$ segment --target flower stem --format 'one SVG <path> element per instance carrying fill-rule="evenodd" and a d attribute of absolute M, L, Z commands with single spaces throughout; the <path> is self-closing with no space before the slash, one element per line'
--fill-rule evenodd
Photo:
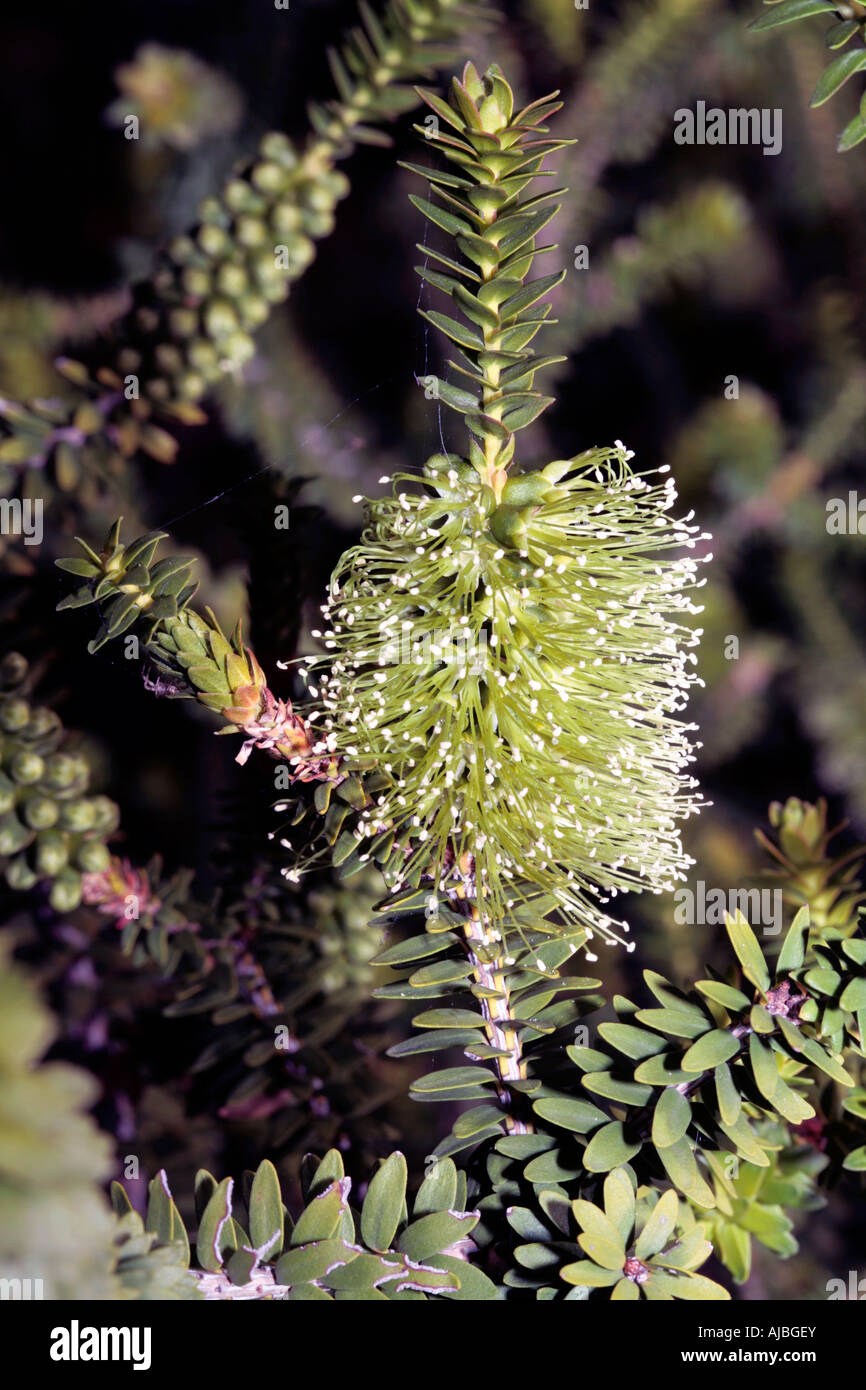
<path fill-rule="evenodd" d="M 490 945 L 477 905 L 472 904 L 464 929 L 465 937 L 475 974 L 475 981 L 481 991 L 479 1005 L 485 1020 L 485 1032 L 490 1046 L 509 1054 L 492 1059 L 497 1075 L 497 1095 L 506 1113 L 505 1120 L 507 1132 L 511 1134 L 524 1134 L 532 1132 L 532 1126 L 512 1113 L 513 1104 L 510 1083 L 525 1078 L 525 1066 L 518 1033 L 510 1023 L 510 1003 L 504 952 L 491 956 Z"/>

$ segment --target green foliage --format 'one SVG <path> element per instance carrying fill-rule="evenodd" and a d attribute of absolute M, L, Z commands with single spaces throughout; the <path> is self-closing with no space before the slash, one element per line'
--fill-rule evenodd
<path fill-rule="evenodd" d="M 562 107 L 552 94 L 515 113 L 513 93 L 497 67 L 482 76 L 468 63 L 461 82 L 454 78 L 448 104 L 429 90 L 420 93 L 435 114 L 431 141 L 458 172 L 409 167 L 432 183 L 429 202 L 413 197 L 411 202 L 436 226 L 455 238 L 462 264 L 434 250 L 427 253 L 445 270 L 417 267 L 418 273 L 451 300 L 460 320 L 430 309 L 422 314 L 455 344 L 459 359 L 448 363 L 470 386 L 438 382 L 437 397 L 464 417 L 475 438 L 470 458 L 482 475 L 496 488 L 495 476 L 513 460 L 514 432 L 530 424 L 553 400 L 533 390 L 535 372 L 551 359 L 537 359 L 529 345 L 550 313 L 550 304 L 538 305 L 564 277 L 564 270 L 526 283 L 536 253 L 536 238 L 557 213 L 559 189 L 522 196 L 542 170 L 545 157 L 569 142 L 548 138 L 545 121 Z"/>
<path fill-rule="evenodd" d="M 822 798 L 814 805 L 792 797 L 783 804 L 774 801 L 769 808 L 769 821 L 775 832 L 775 841 L 761 831 L 756 831 L 756 838 L 776 863 L 766 876 L 782 886 L 785 901 L 797 908 L 808 906 L 812 931 L 822 936 L 827 929 L 842 935 L 851 935 L 857 928 L 857 908 L 865 899 L 857 875 L 864 861 L 864 851 L 860 846 L 835 858 L 828 852 L 830 843 L 842 827 L 827 829 L 827 802 Z"/>
<path fill-rule="evenodd" d="M 130 632 L 135 638 L 141 633 L 145 661 L 142 671 L 144 682 L 158 695 L 193 698 L 228 721 L 221 733 L 243 732 L 246 740 L 237 760 L 244 763 L 255 746 L 266 749 L 272 756 L 300 766 L 301 780 L 330 774 L 330 760 L 315 758 L 311 732 L 288 703 L 274 698 L 254 654 L 244 645 L 240 623 L 227 639 L 209 608 L 203 618 L 188 606 L 198 586 L 188 581 L 192 561 L 172 556 L 153 563 L 156 548 L 166 533 L 150 533 L 125 546 L 120 543 L 120 519 L 111 528 L 99 554 L 80 538 L 76 540 L 83 557 L 57 560 L 58 567 L 84 579 L 85 583 L 56 606 L 61 610 L 98 604 L 102 620 L 98 634 L 87 646 L 92 654 L 109 641 Z"/>
<path fill-rule="evenodd" d="M 572 1211 L 581 1228 L 577 1243 L 585 1257 L 563 1266 L 559 1276 L 578 1289 L 610 1288 L 610 1299 L 620 1301 L 685 1299 L 690 1301 L 721 1300 L 729 1297 L 721 1285 L 695 1272 L 709 1257 L 710 1245 L 688 1206 L 670 1188 L 661 1196 L 650 1188 L 633 1189 L 631 1170 L 619 1168 L 610 1172 L 604 1182 L 604 1210 L 582 1199 L 572 1202 Z"/>
<path fill-rule="evenodd" d="M 116 1296 L 111 1250 L 115 1223 L 99 1185 L 110 1171 L 109 1141 L 97 1131 L 86 1111 L 96 1098 L 98 1088 L 87 1072 L 61 1063 L 40 1061 L 57 1034 L 55 1023 L 24 974 L 11 962 L 9 939 L 0 939 L 0 1278 L 41 1280 L 44 1299 L 102 1299 Z"/>
<path fill-rule="evenodd" d="M 71 402 L 0 402 L 0 463 L 16 474 L 36 469 L 62 491 L 71 492 L 89 475 L 116 479 L 126 461 L 140 451 L 162 462 L 172 462 L 178 448 L 174 437 L 155 421 L 195 425 L 208 418 L 196 403 L 227 374 L 241 368 L 256 353 L 253 335 L 315 258 L 315 242 L 334 230 L 336 204 L 349 193 L 350 180 L 334 166 L 360 143 L 391 143 L 378 127 L 418 105 L 411 82 L 431 74 L 452 56 L 455 42 L 469 26 L 482 27 L 491 15 L 477 0 L 389 0 L 381 16 L 361 0 L 362 25 L 329 54 L 338 98 L 309 106 L 311 134 L 300 148 L 280 131 L 265 135 L 256 156 L 232 174 L 218 196 L 207 197 L 200 206 L 198 225 L 170 244 L 151 280 L 137 287 L 134 306 L 115 329 L 113 347 L 95 369 L 63 358 L 56 364 L 75 390 Z"/>
<path fill-rule="evenodd" d="M 738 1284 L 749 1279 L 752 1262 L 752 1241 L 756 1240 L 781 1258 L 787 1258 L 796 1253 L 798 1245 L 788 1211 L 812 1211 L 824 1206 L 824 1200 L 816 1189 L 815 1181 L 827 1164 L 827 1159 L 821 1152 L 807 1143 L 791 1141 L 789 1133 L 779 1125 L 765 1127 L 764 1134 L 773 1146 L 768 1151 L 769 1165 L 763 1166 L 737 1161 L 732 1154 L 711 1153 L 707 1157 L 716 1206 L 705 1216 L 705 1224 L 716 1253 Z"/>
<path fill-rule="evenodd" d="M 813 108 L 823 105 L 854 75 L 866 70 L 866 14 L 861 13 L 861 7 L 831 3 L 827 0 L 764 0 L 771 8 L 749 26 L 753 31 L 763 32 L 820 15 L 837 19 L 824 34 L 825 45 L 833 52 L 844 49 L 827 64 L 818 82 L 810 103 Z M 845 153 L 866 139 L 866 94 L 863 95 L 859 111 L 840 133 L 837 150 Z"/>
<path fill-rule="evenodd" d="M 287 1213 L 275 1167 L 265 1159 L 254 1172 L 245 1173 L 240 1193 L 231 1178 L 219 1182 L 204 1170 L 196 1178 L 197 1237 L 195 1245 L 198 1268 L 193 1271 L 200 1295 L 209 1300 L 256 1299 L 298 1301 L 415 1301 L 433 1297 L 482 1300 L 495 1298 L 495 1285 L 461 1257 L 479 1215 L 463 1209 L 465 1178 L 446 1159 L 423 1181 L 408 1215 L 406 1163 L 401 1153 L 393 1153 L 374 1174 L 359 1211 L 350 1205 L 351 1185 L 338 1150 L 331 1150 L 320 1162 L 309 1156 L 302 1171 L 304 1205 L 294 1221 Z M 168 1191 L 164 1173 L 152 1183 L 146 1230 L 171 1218 L 177 1238 L 172 1246 L 157 1232 L 164 1258 L 159 1267 L 167 1279 L 175 1276 L 186 1235 Z M 152 1269 L 144 1272 L 144 1286 L 153 1289 L 155 1252 L 150 1249 L 146 1258 Z M 153 1210 L 160 1192 L 164 1213 Z M 120 1206 L 124 1200 L 121 1188 L 115 1199 Z"/>
<path fill-rule="evenodd" d="M 87 876 L 105 870 L 111 857 L 104 841 L 117 827 L 118 809 L 106 796 L 88 795 L 90 771 L 85 758 L 73 751 L 63 751 L 68 737 L 58 716 L 49 708 L 32 704 L 27 697 L 28 663 L 19 653 L 8 653 L 0 665 L 0 863 L 8 886 L 23 891 L 45 884 L 50 903 L 58 911 L 70 911 L 78 905 Z"/>

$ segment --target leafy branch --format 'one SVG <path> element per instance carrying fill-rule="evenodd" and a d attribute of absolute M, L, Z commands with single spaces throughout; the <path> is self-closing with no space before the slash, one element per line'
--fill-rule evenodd
<path fill-rule="evenodd" d="M 771 8 L 749 26 L 752 31 L 763 32 L 821 15 L 836 21 L 825 31 L 824 42 L 831 51 L 844 50 L 830 61 L 821 75 L 810 102 L 811 107 L 816 108 L 824 104 L 854 75 L 866 69 L 866 8 L 857 0 L 847 3 L 832 3 L 828 0 L 763 0 Z M 859 111 L 848 123 L 840 134 L 837 147 L 838 152 L 847 152 L 866 138 L 866 93 L 863 95 Z"/>

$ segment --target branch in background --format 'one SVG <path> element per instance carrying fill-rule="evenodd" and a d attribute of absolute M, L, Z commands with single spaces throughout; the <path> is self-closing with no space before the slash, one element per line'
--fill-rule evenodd
<path fill-rule="evenodd" d="M 118 828 L 118 809 L 106 796 L 88 794 L 90 771 L 84 757 L 64 749 L 68 737 L 57 714 L 44 706 L 33 706 L 27 697 L 28 663 L 18 653 L 9 653 L 0 664 L 0 867 L 10 888 L 24 892 L 39 885 L 47 888 L 50 905 L 58 912 L 72 911 L 81 900 L 84 875 L 107 868 L 111 856 L 104 840 Z"/>
<path fill-rule="evenodd" d="M 334 166 L 360 143 L 389 144 L 389 138 L 376 128 L 418 105 L 411 83 L 449 60 L 456 40 L 471 26 L 485 24 L 490 13 L 474 0 L 389 0 L 381 19 L 365 2 L 362 6 L 363 23 L 330 58 L 339 97 L 308 109 L 312 132 L 301 149 L 280 132 L 264 136 L 257 158 L 227 181 L 220 196 L 203 201 L 198 228 L 172 242 L 151 283 L 137 287 L 135 306 L 116 329 L 114 349 L 94 370 L 63 359 L 58 364 L 76 390 L 72 402 L 0 402 L 0 425 L 7 435 L 0 444 L 0 463 L 19 472 L 50 470 L 53 485 L 75 487 L 83 470 L 105 477 L 140 450 L 163 463 L 174 459 L 177 441 L 158 422 L 197 424 L 207 419 L 197 403 L 225 374 L 239 369 L 256 352 L 252 335 L 315 257 L 314 242 L 332 231 L 336 204 L 349 191 L 349 179 Z"/>
<path fill-rule="evenodd" d="M 854 75 L 866 70 L 866 8 L 857 0 L 850 3 L 833 4 L 826 0 L 764 0 L 770 7 L 766 13 L 749 25 L 753 32 L 763 32 L 816 16 L 836 21 L 825 30 L 824 39 L 827 48 L 836 53 L 821 75 L 810 103 L 813 108 L 823 105 Z M 847 152 L 866 139 L 866 94 L 863 95 L 859 111 L 848 123 L 839 136 L 837 152 Z"/>

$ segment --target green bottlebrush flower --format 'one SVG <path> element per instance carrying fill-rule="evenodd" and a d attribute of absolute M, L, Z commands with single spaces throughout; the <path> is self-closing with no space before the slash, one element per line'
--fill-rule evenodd
<path fill-rule="evenodd" d="M 696 677 L 691 651 L 698 638 L 680 619 L 693 612 L 696 560 L 681 553 L 695 546 L 695 527 L 667 516 L 676 498 L 672 480 L 650 483 L 632 472 L 624 445 L 594 450 L 523 476 L 513 467 L 516 436 L 552 402 L 533 389 L 535 372 L 556 359 L 536 357 L 530 345 L 551 309 L 538 303 L 562 280 L 561 272 L 528 282 L 538 236 L 557 211 L 554 191 L 525 196 L 548 154 L 563 146 L 541 123 L 559 109 L 555 93 L 515 113 L 513 93 L 497 66 L 482 76 L 469 63 L 446 101 L 422 91 L 438 120 L 432 141 L 460 173 L 420 169 L 433 186 L 429 201 L 412 200 L 436 226 L 454 236 L 464 263 L 431 250 L 432 257 L 463 278 L 420 267 L 422 277 L 446 295 L 468 324 L 432 310 L 423 314 L 458 347 L 461 387 L 434 378 L 438 398 L 463 417 L 470 433 L 469 458 L 438 454 L 426 464 L 423 481 L 398 476 L 391 496 L 370 504 L 362 545 L 345 556 L 332 579 L 323 638 L 328 655 L 316 662 L 315 712 L 323 739 L 312 752 L 334 756 L 341 771 L 372 766 L 390 779 L 362 808 L 353 832 L 358 843 L 390 835 L 402 853 L 385 867 L 389 883 L 432 881 L 430 912 L 436 914 L 439 893 L 470 900 L 484 946 L 502 939 L 503 925 L 528 903 L 536 921 L 557 910 L 572 938 L 622 939 L 604 906 L 622 890 L 670 890 L 687 869 L 676 821 L 696 808 L 688 727 L 676 718 Z"/>
<path fill-rule="evenodd" d="M 452 864 L 469 859 L 483 918 L 496 922 L 516 903 L 547 895 L 569 922 L 615 940 L 617 925 L 602 906 L 622 890 L 670 890 L 688 868 L 675 823 L 696 808 L 688 727 L 676 718 L 693 681 L 696 637 L 680 620 L 693 612 L 696 561 L 680 552 L 694 545 L 694 526 L 667 516 L 676 494 L 670 479 L 652 484 L 630 470 L 627 450 L 617 444 L 509 481 L 498 498 L 468 463 L 437 455 L 426 466 L 423 489 L 399 476 L 392 495 L 368 505 L 368 525 L 359 547 L 347 553 L 332 580 L 323 638 L 329 655 L 314 662 L 321 748 L 346 760 L 374 761 L 392 780 L 360 818 L 359 832 L 373 836 L 390 826 L 410 848 L 403 873 L 422 856 L 436 885 L 445 886 Z"/>

